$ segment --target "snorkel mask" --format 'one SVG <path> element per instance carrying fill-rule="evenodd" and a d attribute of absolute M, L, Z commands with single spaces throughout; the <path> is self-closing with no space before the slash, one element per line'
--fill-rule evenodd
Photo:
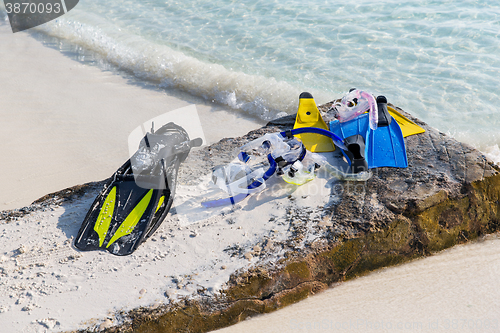
<path fill-rule="evenodd" d="M 283 168 L 295 162 L 304 158 L 307 152 L 303 144 L 293 136 L 289 138 L 281 136 L 279 132 L 271 134 L 267 134 L 243 146 L 235 151 L 238 161 L 229 164 L 225 166 L 221 166 L 214 168 L 212 175 L 212 182 L 231 196 L 228 198 L 203 202 L 202 205 L 207 208 L 225 206 L 239 202 L 251 194 L 262 191 L 266 186 L 264 182 L 276 173 L 280 175 L 284 174 Z M 265 172 L 264 170 L 265 159 L 270 166 Z"/>
<path fill-rule="evenodd" d="M 376 130 L 378 121 L 378 111 L 377 102 L 372 94 L 356 89 L 351 89 L 341 100 L 341 101 L 334 104 L 331 109 L 334 113 L 335 118 L 339 120 L 341 123 L 346 122 L 368 111 L 369 111 L 369 122 L 371 130 Z"/>
<path fill-rule="evenodd" d="M 231 196 L 223 199 L 201 202 L 205 208 L 226 206 L 240 202 L 252 193 L 262 191 L 265 187 L 265 182 L 275 173 L 283 178 L 286 182 L 296 185 L 301 185 L 313 179 L 316 171 L 327 161 L 322 156 L 307 151 L 301 141 L 295 138 L 294 135 L 306 133 L 314 133 L 330 137 L 337 146 L 342 149 L 347 149 L 342 140 L 332 132 L 318 128 L 309 127 L 295 129 L 278 133 L 267 134 L 243 146 L 236 151 L 238 161 L 222 166 L 214 168 L 211 180 L 220 188 Z M 268 169 L 264 172 L 264 163 L 266 159 L 269 165 Z M 258 162 L 251 167 L 249 162 L 253 160 Z"/>

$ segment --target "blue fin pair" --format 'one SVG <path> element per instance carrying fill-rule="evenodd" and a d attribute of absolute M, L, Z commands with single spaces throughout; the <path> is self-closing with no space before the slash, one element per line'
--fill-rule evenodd
<path fill-rule="evenodd" d="M 362 169 L 367 167 L 369 169 L 381 167 L 389 167 L 406 168 L 408 165 L 405 144 L 402 132 L 400 126 L 389 113 L 387 109 L 387 100 L 383 95 L 376 98 L 379 112 L 378 117 L 378 126 L 376 130 L 369 129 L 369 115 L 365 113 L 347 122 L 341 123 L 337 120 L 330 122 L 330 131 L 344 140 L 345 144 L 349 149 L 342 152 L 349 160 L 353 172 L 366 171 Z"/>

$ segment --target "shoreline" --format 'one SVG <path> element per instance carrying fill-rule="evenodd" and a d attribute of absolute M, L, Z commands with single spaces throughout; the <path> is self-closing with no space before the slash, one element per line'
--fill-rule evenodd
<path fill-rule="evenodd" d="M 127 83 L 127 79 L 113 73 L 103 71 L 96 67 L 82 64 L 65 56 L 56 50 L 46 47 L 26 33 L 12 34 L 8 25 L 0 25 L 0 40 L 3 46 L 0 52 L 0 59 L 7 64 L 0 73 L 1 87 L 6 98 L 2 102 L 0 131 L 1 155 L 11 157 L 0 169 L 4 175 L 3 190 L 0 194 L 0 211 L 23 207 L 47 194 L 76 185 L 109 178 L 128 157 L 127 139 L 132 130 L 145 121 L 162 114 L 192 104 L 166 93 Z M 215 104 L 200 103 L 196 106 L 208 143 L 213 143 L 222 138 L 240 135 L 261 126 L 264 122 L 234 113 L 228 108 Z"/>

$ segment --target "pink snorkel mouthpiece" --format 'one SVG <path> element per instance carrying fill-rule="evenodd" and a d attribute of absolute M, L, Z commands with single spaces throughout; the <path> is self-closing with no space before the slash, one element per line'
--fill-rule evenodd
<path fill-rule="evenodd" d="M 371 94 L 361 90 L 355 89 L 345 95 L 340 102 L 334 104 L 333 107 L 335 113 L 335 117 L 341 122 L 346 122 L 368 111 L 369 111 L 369 123 L 372 130 L 377 130 L 378 114 L 378 107 L 375 98 Z"/>

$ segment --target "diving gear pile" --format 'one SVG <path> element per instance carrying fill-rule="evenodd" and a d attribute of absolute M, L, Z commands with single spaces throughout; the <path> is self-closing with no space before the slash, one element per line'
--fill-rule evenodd
<path fill-rule="evenodd" d="M 152 130 L 144 136 L 136 153 L 116 171 L 95 200 L 85 218 L 74 243 L 75 247 L 84 251 L 95 250 L 100 248 L 105 249 L 116 255 L 128 255 L 135 251 L 139 245 L 152 235 L 163 221 L 171 207 L 175 193 L 177 174 L 180 165 L 187 157 L 192 147 L 196 147 L 202 144 L 201 139 L 190 140 L 187 132 L 181 127 L 173 123 L 168 123 L 156 131 Z"/>
<path fill-rule="evenodd" d="M 324 136 L 330 139 L 341 149 L 347 149 L 340 137 L 330 131 L 313 127 L 304 127 L 278 133 L 267 134 L 241 147 L 237 153 L 238 161 L 233 163 L 229 167 L 215 167 L 213 173 L 213 183 L 230 195 L 229 198 L 202 202 L 203 207 L 219 207 L 237 203 L 241 201 L 251 194 L 263 190 L 265 186 L 265 181 L 275 174 L 281 176 L 286 182 L 296 185 L 302 185 L 315 178 L 315 172 L 322 166 L 328 164 L 327 160 L 319 154 L 308 151 L 302 142 L 295 137 L 299 134 L 310 133 Z M 269 164 L 267 171 L 263 169 L 264 162 L 257 159 L 266 156 Z M 346 175 L 330 166 L 327 170 L 331 171 L 338 176 Z M 250 160 L 256 160 L 254 170 L 246 165 Z M 231 172 L 231 169 L 238 169 L 240 172 Z M 360 177 L 366 178 L 365 174 L 360 172 Z M 249 184 L 246 189 L 240 185 Z M 261 177 L 254 177 L 261 174 Z"/>
<path fill-rule="evenodd" d="M 266 181 L 275 174 L 288 183 L 295 185 L 301 185 L 315 178 L 317 171 L 322 168 L 332 176 L 346 181 L 367 181 L 371 176 L 369 169 L 381 167 L 407 168 L 408 164 L 403 132 L 409 135 L 423 133 L 423 129 L 387 105 L 387 100 L 383 95 L 375 98 L 372 94 L 352 88 L 339 102 L 334 104 L 331 110 L 337 119 L 330 122 L 330 130 L 326 129 L 326 125 L 310 93 L 305 92 L 299 95 L 299 106 L 293 130 L 265 135 L 243 146 L 236 151 L 237 161 L 225 166 L 216 167 L 213 171 L 213 182 L 230 196 L 227 198 L 202 202 L 203 207 L 218 207 L 238 203 L 249 195 L 264 190 Z M 331 152 L 336 148 L 332 145 L 338 146 L 349 166 L 345 171 L 328 163 L 325 153 Z"/>

